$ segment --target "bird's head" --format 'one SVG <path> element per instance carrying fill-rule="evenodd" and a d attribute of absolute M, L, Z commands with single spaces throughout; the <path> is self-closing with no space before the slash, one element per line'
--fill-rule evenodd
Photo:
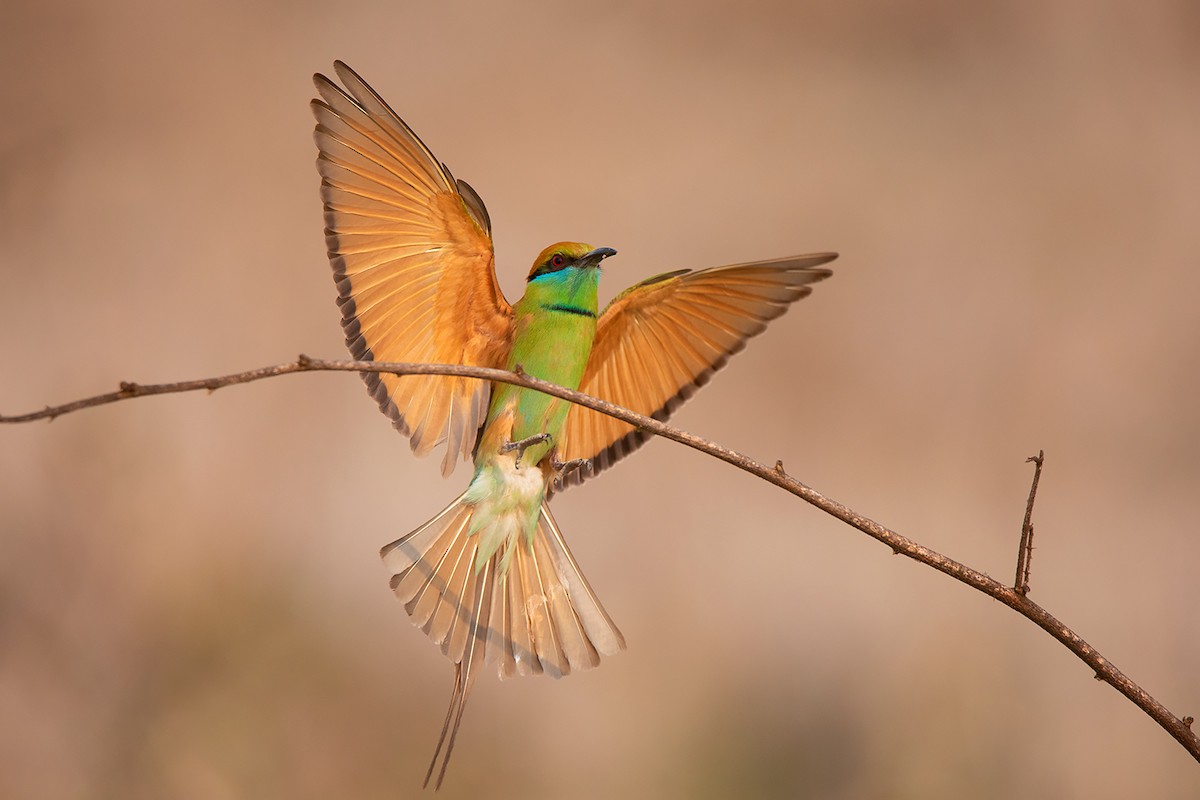
<path fill-rule="evenodd" d="M 616 253 L 615 249 L 604 247 L 594 249 L 591 245 L 575 242 L 559 242 L 544 249 L 535 260 L 528 277 L 527 282 L 568 269 L 579 270 L 597 268 L 603 259 Z"/>

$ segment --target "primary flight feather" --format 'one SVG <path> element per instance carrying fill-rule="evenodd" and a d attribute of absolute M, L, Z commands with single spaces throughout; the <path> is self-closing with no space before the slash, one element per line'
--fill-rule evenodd
<path fill-rule="evenodd" d="M 745 344 L 831 272 L 820 267 L 837 256 L 824 253 L 654 276 L 622 292 L 598 314 L 597 293 L 601 262 L 616 251 L 573 242 L 554 243 L 534 259 L 523 298 L 511 306 L 497 285 L 490 221 L 482 200 L 469 184 L 456 179 L 377 93 L 348 66 L 334 63 L 341 86 L 319 73 L 313 78 L 320 97 L 312 101 L 329 259 L 334 269 L 347 345 L 355 359 L 459 364 L 514 369 L 663 420 Z M 575 561 L 546 503 L 552 492 L 583 481 L 638 448 L 647 436 L 628 424 L 532 390 L 474 379 L 365 373 L 370 393 L 419 456 L 445 445 L 441 471 L 448 475 L 461 458 L 472 459 L 474 471 L 467 489 L 433 519 L 381 550 L 395 593 L 415 622 L 457 667 L 451 703 L 425 783 L 441 760 L 437 786 L 444 777 L 466 700 L 482 663 L 496 664 L 501 677 L 547 673 L 556 677 L 593 667 L 626 644 Z"/>

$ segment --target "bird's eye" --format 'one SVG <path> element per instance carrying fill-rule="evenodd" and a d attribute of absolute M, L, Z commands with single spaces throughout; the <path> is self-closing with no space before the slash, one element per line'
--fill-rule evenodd
<path fill-rule="evenodd" d="M 565 257 L 561 254 L 554 254 L 551 259 L 551 265 L 556 268 L 561 268 L 565 263 Z"/>

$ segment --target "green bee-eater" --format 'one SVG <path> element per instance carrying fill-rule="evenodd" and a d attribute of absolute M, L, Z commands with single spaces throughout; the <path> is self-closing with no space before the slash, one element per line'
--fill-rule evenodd
<path fill-rule="evenodd" d="M 320 98 L 313 101 L 329 257 L 333 266 L 348 347 L 356 359 L 463 364 L 516 369 L 663 420 L 751 338 L 831 272 L 820 268 L 837 254 L 821 253 L 696 271 L 682 270 L 654 276 L 626 290 L 598 314 L 597 291 L 601 262 L 616 251 L 577 243 L 552 244 L 534 260 L 522 299 L 511 307 L 497 285 L 489 216 L 477 192 L 452 174 L 372 89 L 344 63 L 334 64 L 345 90 L 320 74 L 314 78 Z M 364 374 L 371 394 L 420 456 L 445 443 L 442 473 L 450 474 L 460 457 L 472 459 L 475 469 L 466 491 L 426 524 L 381 549 L 393 590 L 413 619 L 457 666 L 450 706 L 426 780 L 427 785 L 444 747 L 438 786 L 444 776 L 466 701 L 481 663 L 496 663 L 501 677 L 547 673 L 556 677 L 593 667 L 626 644 L 575 562 L 546 502 L 552 492 L 582 482 L 636 449 L 648 437 L 628 424 L 532 390 L 472 379 Z"/>

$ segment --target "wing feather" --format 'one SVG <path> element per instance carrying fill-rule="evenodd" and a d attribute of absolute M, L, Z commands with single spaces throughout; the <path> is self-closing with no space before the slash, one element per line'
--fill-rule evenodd
<path fill-rule="evenodd" d="M 490 223 L 484 203 L 469 185 L 456 179 L 371 87 L 342 62 L 334 67 L 343 87 L 321 74 L 313 77 L 320 98 L 312 101 L 326 224 L 326 242 L 338 292 L 347 346 L 355 359 L 368 360 L 504 366 L 513 329 L 513 312 L 496 283 Z M 448 475 L 460 458 L 469 458 L 486 411 L 490 384 L 475 379 L 369 374 L 363 376 L 371 394 L 420 456 L 444 442 L 448 446 L 441 470 Z"/>
<path fill-rule="evenodd" d="M 683 270 L 655 276 L 619 294 L 598 319 L 596 338 L 579 390 L 662 421 L 686 400 L 752 338 L 796 301 L 811 293 L 811 285 L 832 274 L 821 266 L 837 257 L 832 252 L 694 271 Z M 558 457 L 564 461 L 583 458 L 585 466 L 568 474 L 558 489 L 581 483 L 639 447 L 648 435 L 627 424 L 577 405 L 571 407 L 558 448 Z"/>

